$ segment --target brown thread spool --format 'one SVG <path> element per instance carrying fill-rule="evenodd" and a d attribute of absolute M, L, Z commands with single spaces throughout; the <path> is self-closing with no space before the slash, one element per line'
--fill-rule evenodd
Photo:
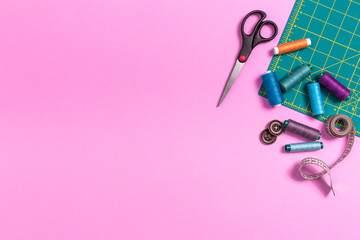
<path fill-rule="evenodd" d="M 279 55 L 291 52 L 305 48 L 311 45 L 311 41 L 310 38 L 306 38 L 306 39 L 297 40 L 295 41 L 279 45 L 273 49 L 274 53 L 274 55 Z"/>

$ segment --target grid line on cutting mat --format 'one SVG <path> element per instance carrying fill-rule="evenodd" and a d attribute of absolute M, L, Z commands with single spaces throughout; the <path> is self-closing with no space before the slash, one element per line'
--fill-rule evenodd
<path fill-rule="evenodd" d="M 325 89 L 321 90 L 326 113 L 317 119 L 322 121 L 326 121 L 327 117 L 334 114 L 344 114 L 348 116 L 353 120 L 357 137 L 360 136 L 360 29 L 360 1 L 348 0 L 337 0 L 333 1 L 325 0 L 297 0 L 294 6 L 279 43 L 281 44 L 305 38 L 310 38 L 313 44 L 305 49 L 287 54 L 273 57 L 268 70 L 274 71 L 277 75 L 279 79 L 287 75 L 295 68 L 303 64 L 311 64 L 313 67 L 312 73 L 308 78 L 288 92 L 284 94 L 284 100 L 283 105 L 307 115 L 312 116 L 309 97 L 306 87 L 306 83 L 311 80 L 316 80 L 319 76 L 321 72 L 326 71 L 351 90 L 350 100 L 342 102 L 335 97 Z M 259 95 L 266 97 L 266 93 L 262 85 L 259 91 Z"/>

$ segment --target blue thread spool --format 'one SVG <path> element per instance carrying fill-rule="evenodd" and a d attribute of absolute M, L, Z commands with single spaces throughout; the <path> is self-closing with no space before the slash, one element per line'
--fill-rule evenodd
<path fill-rule="evenodd" d="M 263 86 L 264 86 L 267 96 L 269 102 L 271 106 L 273 106 L 280 105 L 284 100 L 279 84 L 279 82 L 275 73 L 271 71 L 267 71 L 264 75 L 262 75 Z"/>
<path fill-rule="evenodd" d="M 315 81 L 311 81 L 311 82 L 307 84 L 307 88 L 309 93 L 310 100 L 312 111 L 313 116 L 315 116 L 319 115 L 320 118 L 325 112 L 325 110 L 322 99 L 320 85 L 319 83 Z"/>
<path fill-rule="evenodd" d="M 288 152 L 296 152 L 311 151 L 316 150 L 323 149 L 323 143 L 321 142 L 307 142 L 303 143 L 299 143 L 289 144 L 285 145 L 285 151 Z"/>
<path fill-rule="evenodd" d="M 281 79 L 279 84 L 281 88 L 284 93 L 289 91 L 298 84 L 302 81 L 306 79 L 311 74 L 312 66 L 309 64 L 302 64 L 302 65 L 293 70 L 290 74 Z"/>

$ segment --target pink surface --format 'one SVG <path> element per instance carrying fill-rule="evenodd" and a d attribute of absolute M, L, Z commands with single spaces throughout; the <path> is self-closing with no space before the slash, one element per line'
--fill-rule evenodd
<path fill-rule="evenodd" d="M 215 107 L 240 47 L 238 28 L 240 21 L 252 9 L 262 9 L 268 13 L 268 18 L 276 22 L 282 32 L 294 2 L 285 0 L 221 1 L 144 1 L 122 0 L 118 1 L 70 0 L 59 1 L 37 0 L 28 1 L 14 0 L 0 2 L 0 187 L 0 238 L 8 240 L 27 239 L 41 240 L 74 239 L 128 240 L 177 239 L 359 239 L 360 151 L 357 138 L 355 148 L 348 158 L 332 171 L 336 197 L 328 193 L 328 178 L 318 181 L 302 181 L 295 167 L 303 157 L 315 156 L 331 164 L 342 151 L 346 140 L 323 138 L 325 149 L 317 152 L 288 154 L 281 151 L 284 144 L 301 141 L 284 133 L 273 146 L 265 146 L 260 143 L 259 134 L 270 120 L 290 118 L 322 129 L 323 123 L 284 107 L 270 109 L 266 100 L 257 95 L 261 75 L 267 68 L 271 58 L 270 50 L 278 41 L 281 34 L 272 42 L 260 45 L 254 50 L 238 79 L 220 108 Z"/>

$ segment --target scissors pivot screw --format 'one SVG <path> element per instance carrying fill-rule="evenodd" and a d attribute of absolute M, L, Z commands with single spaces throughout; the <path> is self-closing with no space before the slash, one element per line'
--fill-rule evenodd
<path fill-rule="evenodd" d="M 244 60 L 245 62 L 246 58 L 244 55 L 241 55 L 239 59 L 239 60 L 243 62 Z"/>

